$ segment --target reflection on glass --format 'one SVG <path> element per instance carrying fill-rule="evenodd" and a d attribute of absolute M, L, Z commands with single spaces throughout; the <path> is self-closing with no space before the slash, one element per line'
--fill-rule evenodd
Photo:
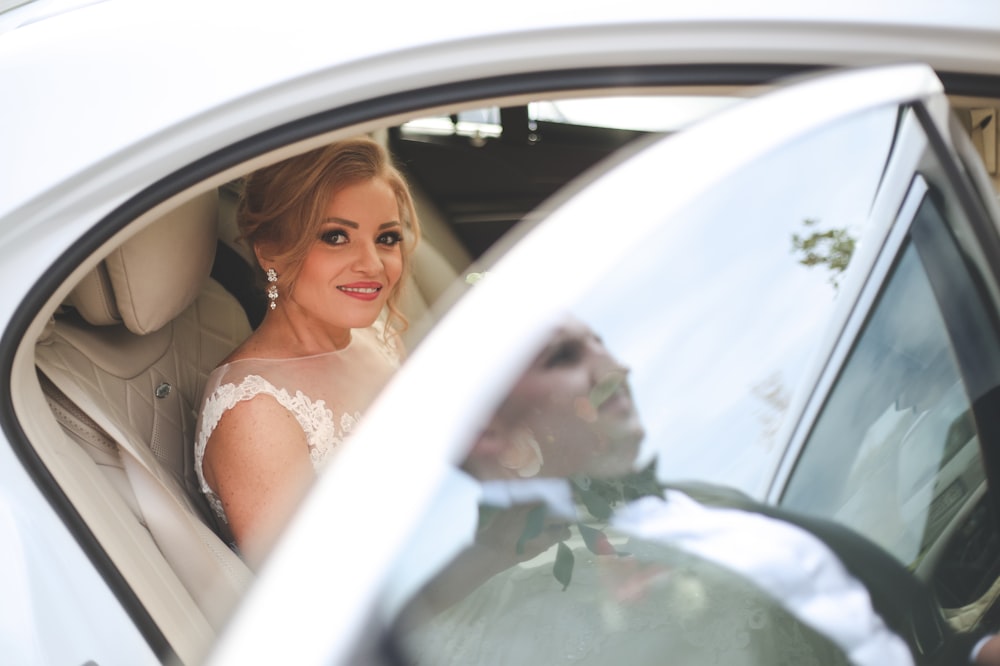
<path fill-rule="evenodd" d="M 793 251 L 801 254 L 800 263 L 805 266 L 824 266 L 830 274 L 830 281 L 834 287 L 838 287 L 841 276 L 849 264 L 858 240 L 849 233 L 847 229 L 819 229 L 815 219 L 807 219 L 803 221 L 804 230 L 802 234 L 792 234 Z"/>
<path fill-rule="evenodd" d="M 540 101 L 528 103 L 529 123 L 550 122 L 581 126 L 651 132 L 677 131 L 713 113 L 740 102 L 744 97 L 688 94 L 679 95 L 613 96 Z M 434 116 L 415 119 L 402 124 L 403 135 L 446 135 L 499 137 L 502 129 L 499 106 L 461 111 L 453 116 Z"/>
<path fill-rule="evenodd" d="M 465 543 L 408 604 L 401 623 L 408 655 L 421 664 L 661 663 L 665 654 L 678 664 L 848 663 L 845 653 L 870 655 L 873 664 L 907 663 L 907 649 L 863 604 L 833 621 L 855 624 L 867 647 L 859 652 L 838 643 L 789 599 L 811 600 L 819 579 L 800 565 L 835 557 L 788 523 L 759 516 L 751 499 L 737 490 L 759 495 L 782 451 L 783 419 L 823 333 L 838 290 L 831 281 L 864 242 L 872 204 L 893 143 L 900 110 L 888 108 L 855 115 L 777 149 L 713 188 L 648 238 L 573 309 L 578 317 L 559 326 L 471 444 L 466 461 L 429 515 L 438 522 L 464 504 L 480 507 L 465 518 Z M 701 479 L 738 489 L 685 485 L 683 494 L 661 482 Z M 927 467 L 916 464 L 906 477 L 918 490 Z M 649 211 L 630 211 L 627 193 L 621 193 L 621 219 Z M 913 456 L 933 456 L 922 440 L 912 439 Z M 828 597 L 814 607 L 849 608 L 838 599 Z M 900 566 L 897 591 L 914 583 Z M 820 252 L 821 260 L 803 262 L 803 250 Z M 730 511 L 709 506 L 713 503 L 751 510 Z M 849 588 L 842 580 L 822 594 Z M 872 545 L 872 559 L 890 557 Z"/>
<path fill-rule="evenodd" d="M 499 107 L 488 107 L 479 109 L 465 110 L 449 116 L 433 116 L 415 119 L 404 123 L 401 127 L 401 131 L 404 136 L 423 135 L 449 136 L 453 135 L 480 138 L 490 137 L 495 138 L 501 136 L 502 130 Z"/>
<path fill-rule="evenodd" d="M 872 203 L 897 130 L 898 108 L 891 107 L 852 116 L 781 147 L 711 190 L 681 215 L 666 223 L 577 306 L 583 317 L 596 323 L 604 336 L 634 370 L 634 383 L 648 432 L 646 455 L 659 458 L 659 470 L 664 479 L 702 479 L 733 486 L 762 497 L 785 444 L 778 440 L 788 406 L 825 331 L 837 293 L 827 268 L 839 270 L 864 238 Z M 819 234 L 813 247 L 826 262 L 808 262 L 792 239 L 805 243 L 813 233 Z M 622 197 L 622 219 L 629 218 L 628 198 Z M 830 244 L 820 242 L 831 229 Z M 668 196 L 671 183 L 662 184 Z"/>
<path fill-rule="evenodd" d="M 914 564 L 984 479 L 975 427 L 941 313 L 916 250 L 910 245 L 903 252 L 849 358 L 807 442 L 781 504 L 818 515 L 834 516 L 880 544 L 906 564 Z"/>
<path fill-rule="evenodd" d="M 533 102 L 528 105 L 529 118 L 533 121 L 545 121 L 586 126 L 656 132 L 677 131 L 716 112 L 742 101 L 740 97 L 703 95 L 670 95 L 666 96 L 644 96 L 567 99 Z"/>
<path fill-rule="evenodd" d="M 418 664 L 661 664 L 667 654 L 673 663 L 759 665 L 794 663 L 846 664 L 851 653 L 859 664 L 908 663 L 908 648 L 876 616 L 854 580 L 842 574 L 833 554 L 793 525 L 742 510 L 710 507 L 705 498 L 727 507 L 751 508 L 752 502 L 730 490 L 703 486 L 683 492 L 662 487 L 646 470 L 634 471 L 644 430 L 629 382 L 630 370 L 614 357 L 591 328 L 576 319 L 560 324 L 473 442 L 458 481 L 479 492 L 449 492 L 444 499 L 448 508 L 475 499 L 481 506 L 466 547 L 408 604 L 399 626 L 406 655 Z"/>

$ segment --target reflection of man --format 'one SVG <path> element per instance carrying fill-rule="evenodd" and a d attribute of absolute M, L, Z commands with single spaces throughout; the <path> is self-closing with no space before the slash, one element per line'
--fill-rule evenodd
<path fill-rule="evenodd" d="M 564 541 L 567 519 L 538 523 L 533 531 L 520 521 L 506 537 L 488 522 L 489 549 L 482 538 L 428 587 L 427 598 L 462 599 L 425 625 L 416 646 L 428 664 L 472 658 L 475 663 L 660 663 L 667 654 L 674 662 L 745 664 L 804 663 L 906 664 L 917 663 L 961 664 L 970 653 L 970 644 L 951 636 L 929 592 L 891 557 L 854 533 L 833 524 L 780 514 L 777 509 L 757 505 L 733 492 L 693 485 L 684 493 L 675 490 L 630 502 L 609 522 L 608 535 L 618 548 L 594 547 L 593 526 L 580 530 L 589 548 L 578 548 L 572 580 L 553 581 L 549 566 L 514 566 L 515 553 L 534 540 Z M 518 486 L 570 488 L 564 479 L 620 475 L 634 464 L 642 431 L 623 369 L 585 325 L 568 321 L 518 381 L 469 457 L 466 468 L 479 478 L 507 482 L 515 498 Z M 555 568 L 569 547 L 560 543 Z M 503 574 L 493 576 L 497 562 L 505 562 Z"/>

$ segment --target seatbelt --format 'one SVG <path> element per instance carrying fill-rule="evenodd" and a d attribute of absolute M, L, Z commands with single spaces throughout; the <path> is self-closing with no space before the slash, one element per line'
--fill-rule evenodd
<path fill-rule="evenodd" d="M 215 535 L 195 514 L 193 509 L 180 501 L 183 491 L 172 477 L 157 472 L 161 467 L 148 449 L 140 450 L 114 423 L 98 410 L 96 414 L 87 414 L 79 405 L 90 403 L 90 398 L 72 377 L 41 359 L 37 359 L 44 393 L 60 425 L 91 443 L 117 450 L 146 526 L 161 552 L 213 626 L 219 629 L 227 619 L 233 604 L 245 591 L 252 578 L 252 574 L 246 564 Z"/>

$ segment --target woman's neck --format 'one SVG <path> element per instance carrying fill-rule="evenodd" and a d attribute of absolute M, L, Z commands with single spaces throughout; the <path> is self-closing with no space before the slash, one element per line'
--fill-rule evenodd
<path fill-rule="evenodd" d="M 275 358 L 307 356 L 342 350 L 350 344 L 352 337 L 352 329 L 348 328 L 331 327 L 314 318 L 296 316 L 285 311 L 276 310 L 267 313 L 263 321 L 253 336 L 257 354 Z"/>

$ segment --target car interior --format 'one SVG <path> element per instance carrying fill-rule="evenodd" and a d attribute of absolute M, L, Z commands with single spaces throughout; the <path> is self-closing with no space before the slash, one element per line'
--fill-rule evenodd
<path fill-rule="evenodd" d="M 187 662 L 197 662 L 254 576 L 229 545 L 224 526 L 216 522 L 199 491 L 192 462 L 198 406 L 207 375 L 261 320 L 266 302 L 251 252 L 239 241 L 235 221 L 240 175 L 233 172 L 185 191 L 142 215 L 99 255 L 82 265 L 48 310 L 38 313 L 42 333 L 32 343 L 39 388 L 49 408 L 20 416 L 36 452 L 70 506 L 93 535 L 96 544 L 170 645 L 154 646 Z M 673 128 L 602 127 L 542 113 L 521 98 L 470 102 L 446 115 L 418 115 L 372 134 L 386 144 L 411 182 L 423 231 L 403 309 L 412 324 L 405 342 L 414 346 L 432 323 L 436 306 L 482 256 L 559 189 L 637 138 Z M 959 117 L 977 145 L 998 192 L 1000 185 L 996 164 L 996 100 L 955 97 Z M 284 154 L 350 135 L 349 128 L 310 140 L 310 146 L 287 147 Z M 734 99 L 753 90 L 698 90 L 700 96 Z M 622 90 L 575 92 L 574 97 L 621 95 Z M 1000 539 L 996 524 L 989 538 Z"/>

